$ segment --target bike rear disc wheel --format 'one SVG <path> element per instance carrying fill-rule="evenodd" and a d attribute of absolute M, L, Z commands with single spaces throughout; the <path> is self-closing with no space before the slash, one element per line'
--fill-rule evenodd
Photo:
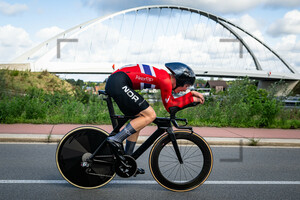
<path fill-rule="evenodd" d="M 89 168 L 81 166 L 82 160 L 88 155 L 93 154 L 100 144 L 105 141 L 109 134 L 105 131 L 99 128 L 95 127 L 80 127 L 73 130 L 68 133 L 63 137 L 58 145 L 56 153 L 56 163 L 59 171 L 65 180 L 66 180 L 71 184 L 77 187 L 85 189 L 92 189 L 97 188 L 103 186 L 109 182 L 113 179 L 115 175 L 114 166 L 114 157 L 107 143 L 104 144 L 98 152 L 95 159 L 100 159 L 105 162 L 93 162 Z M 86 173 L 88 172 L 94 174 L 94 175 Z"/>
<path fill-rule="evenodd" d="M 183 192 L 192 190 L 198 187 L 203 184 L 210 174 L 213 164 L 213 159 L 212 152 L 208 144 L 202 137 L 195 133 L 188 132 L 182 131 L 175 131 L 176 142 L 177 141 L 183 162 L 184 163 L 180 164 L 171 141 L 167 133 L 157 140 L 157 141 L 153 146 L 150 153 L 149 160 L 149 165 L 152 175 L 157 182 L 162 186 L 167 189 L 178 192 Z"/>

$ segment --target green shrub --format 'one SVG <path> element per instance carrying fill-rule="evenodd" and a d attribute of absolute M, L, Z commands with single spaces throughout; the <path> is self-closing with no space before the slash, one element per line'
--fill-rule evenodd
<path fill-rule="evenodd" d="M 67 102 L 61 106 L 61 108 L 62 114 L 64 118 L 64 122 L 67 123 L 68 121 L 71 123 L 86 123 L 86 121 L 84 119 L 84 106 L 81 102 L 75 101 L 70 101 L 72 102 Z"/>
<path fill-rule="evenodd" d="M 17 70 L 11 70 L 10 73 L 11 76 L 18 76 L 19 75 L 19 71 Z"/>
<path fill-rule="evenodd" d="M 248 79 L 244 79 L 233 82 L 234 83 L 229 90 L 224 96 L 224 100 L 223 104 L 227 113 L 228 125 L 238 126 L 238 124 L 243 124 L 246 126 L 252 126 L 267 127 L 271 126 L 280 110 L 281 106 L 277 101 L 274 95 L 270 95 L 266 90 L 261 89 L 257 89 L 256 83 Z"/>
<path fill-rule="evenodd" d="M 177 117 L 187 118 L 191 126 L 210 126 L 257 127 L 300 128 L 300 109 L 284 109 L 279 101 L 275 98 L 274 94 L 261 89 L 257 89 L 256 82 L 245 79 L 242 80 L 234 81 L 227 92 L 219 93 L 215 96 L 206 97 L 205 104 L 196 107 L 188 108 L 178 112 Z M 78 87 L 73 96 L 64 91 L 49 92 L 34 88 L 29 88 L 25 94 L 6 94 L 1 96 L 0 101 L 0 122 L 3 123 L 87 123 L 96 124 L 111 124 L 107 107 L 105 101 L 100 99 L 97 95 L 87 94 Z M 158 117 L 168 117 L 169 115 L 161 102 L 157 102 L 152 105 Z M 114 104 L 116 114 L 122 114 L 118 107 Z"/>
<path fill-rule="evenodd" d="M 0 102 L 0 122 L 12 122 L 17 118 L 21 117 L 22 114 L 24 110 L 24 104 L 25 106 L 24 98 L 12 97 L 13 98 L 4 97 Z"/>
<path fill-rule="evenodd" d="M 98 102 L 91 102 L 88 107 L 87 110 L 87 119 L 88 123 L 93 123 L 102 122 L 108 124 L 106 123 L 110 123 L 109 115 L 107 107 Z"/>
<path fill-rule="evenodd" d="M 47 111 L 47 103 L 40 100 L 40 99 L 37 98 L 27 99 L 25 106 L 24 105 L 25 117 L 27 119 L 44 119 L 46 117 Z"/>

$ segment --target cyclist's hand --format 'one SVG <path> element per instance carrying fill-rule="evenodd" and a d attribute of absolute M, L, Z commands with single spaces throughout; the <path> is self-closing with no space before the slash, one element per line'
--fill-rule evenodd
<path fill-rule="evenodd" d="M 198 103 L 203 104 L 205 100 L 202 94 L 198 92 L 194 91 L 191 91 L 191 92 L 193 96 L 194 102 Z"/>

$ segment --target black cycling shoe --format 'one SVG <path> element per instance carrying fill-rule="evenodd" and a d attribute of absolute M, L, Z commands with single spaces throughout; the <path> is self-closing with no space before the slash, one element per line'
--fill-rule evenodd
<path fill-rule="evenodd" d="M 135 178 L 138 174 L 145 174 L 145 170 L 141 168 L 137 168 L 137 170 L 135 174 L 134 175 Z"/>
<path fill-rule="evenodd" d="M 112 147 L 112 149 L 116 155 L 121 161 L 125 161 L 126 160 L 124 156 L 125 153 L 124 152 L 123 144 L 113 140 L 108 137 L 107 140 L 108 144 Z"/>

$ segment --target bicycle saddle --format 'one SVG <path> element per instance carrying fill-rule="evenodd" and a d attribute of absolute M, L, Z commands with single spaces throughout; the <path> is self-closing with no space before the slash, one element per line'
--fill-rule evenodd
<path fill-rule="evenodd" d="M 108 95 L 105 90 L 98 90 L 98 94 L 101 95 L 101 94 L 106 95 Z"/>

